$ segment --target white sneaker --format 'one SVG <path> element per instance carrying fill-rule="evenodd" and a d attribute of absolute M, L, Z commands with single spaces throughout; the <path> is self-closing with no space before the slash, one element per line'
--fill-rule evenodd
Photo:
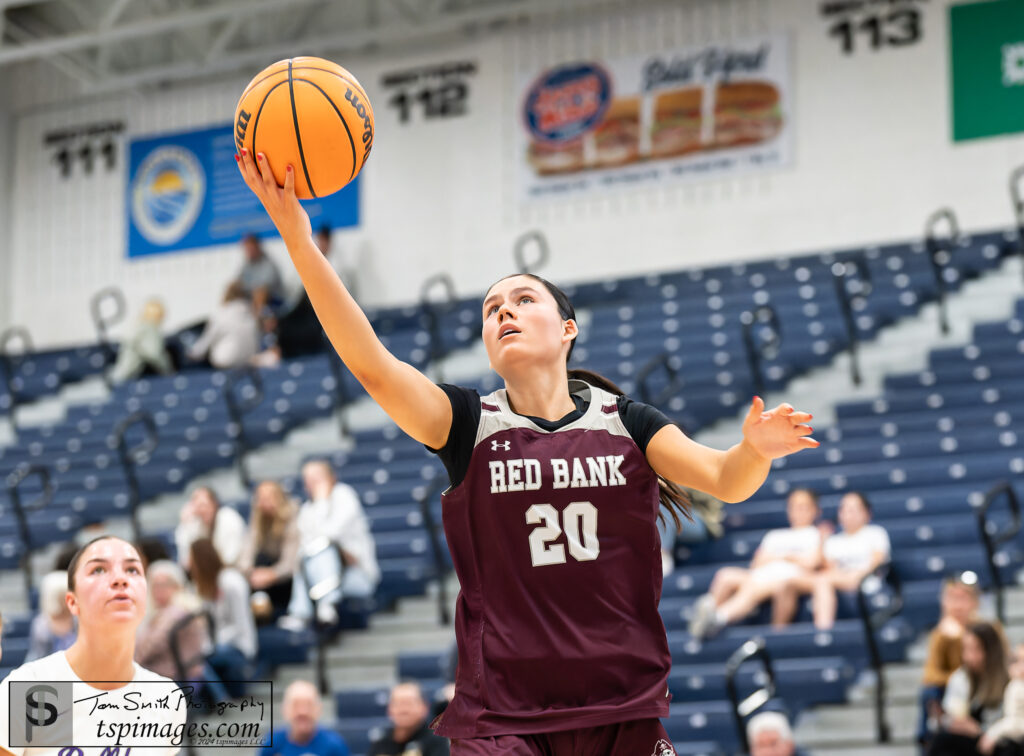
<path fill-rule="evenodd" d="M 316 611 L 318 621 L 322 624 L 330 626 L 336 624 L 339 619 L 338 614 L 335 608 L 331 603 L 325 601 L 318 604 Z"/>
<path fill-rule="evenodd" d="M 716 624 L 716 613 L 717 607 L 713 597 L 709 594 L 703 594 L 694 605 L 693 614 L 689 624 L 689 632 L 695 638 L 702 639 L 707 635 L 712 626 Z"/>
<path fill-rule="evenodd" d="M 277 619 L 277 625 L 283 629 L 292 632 L 299 632 L 306 629 L 309 623 L 297 617 L 286 614 Z"/>

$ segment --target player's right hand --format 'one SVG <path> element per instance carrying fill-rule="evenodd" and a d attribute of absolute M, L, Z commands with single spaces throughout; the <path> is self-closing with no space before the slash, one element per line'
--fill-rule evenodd
<path fill-rule="evenodd" d="M 251 152 L 243 148 L 241 154 L 235 156 L 246 184 L 257 196 L 286 243 L 290 245 L 292 240 L 308 239 L 312 233 L 311 223 L 308 215 L 299 202 L 295 192 L 295 173 L 292 165 L 287 167 L 284 187 L 278 187 L 265 153 L 257 153 L 255 161 Z"/>

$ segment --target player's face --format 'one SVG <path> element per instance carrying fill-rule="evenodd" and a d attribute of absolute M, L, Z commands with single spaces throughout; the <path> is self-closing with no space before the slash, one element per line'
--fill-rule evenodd
<path fill-rule="evenodd" d="M 813 498 L 804 491 L 796 491 L 790 495 L 787 504 L 787 514 L 791 527 L 798 528 L 813 525 L 818 513 L 818 508 Z"/>
<path fill-rule="evenodd" d="M 564 362 L 569 343 L 576 334 L 576 324 L 572 321 L 564 321 L 559 313 L 556 302 L 543 284 L 527 276 L 513 276 L 497 282 L 485 296 L 482 313 L 483 321 L 482 336 L 491 365 L 499 375 L 505 375 L 508 369 L 525 361 L 545 364 L 555 361 Z"/>
<path fill-rule="evenodd" d="M 870 516 L 860 497 L 855 494 L 847 494 L 841 498 L 838 513 L 838 517 L 840 524 L 845 532 L 853 533 L 869 523 Z"/>
<path fill-rule="evenodd" d="M 69 594 L 68 605 L 72 614 L 78 617 L 81 624 L 110 623 L 137 626 L 144 614 L 147 595 L 147 585 L 140 556 L 131 544 L 116 538 L 108 538 L 92 544 L 80 557 L 75 575 L 75 591 Z"/>

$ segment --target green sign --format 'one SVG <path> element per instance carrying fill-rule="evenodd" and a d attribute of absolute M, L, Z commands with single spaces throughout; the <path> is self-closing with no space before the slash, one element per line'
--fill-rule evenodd
<path fill-rule="evenodd" d="M 954 141 L 958 141 L 1009 133 L 1024 132 L 1024 3 L 1020 0 L 993 0 L 952 6 L 950 12 L 952 100 Z"/>

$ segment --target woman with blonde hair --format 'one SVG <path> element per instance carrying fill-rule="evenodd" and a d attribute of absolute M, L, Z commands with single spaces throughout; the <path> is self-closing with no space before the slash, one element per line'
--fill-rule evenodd
<path fill-rule="evenodd" d="M 260 592 L 265 594 L 276 614 L 285 613 L 291 597 L 292 581 L 298 562 L 299 534 L 297 523 L 297 506 L 278 482 L 268 480 L 259 484 L 254 492 L 248 531 L 238 562 L 238 569 L 245 575 L 254 594 Z"/>

